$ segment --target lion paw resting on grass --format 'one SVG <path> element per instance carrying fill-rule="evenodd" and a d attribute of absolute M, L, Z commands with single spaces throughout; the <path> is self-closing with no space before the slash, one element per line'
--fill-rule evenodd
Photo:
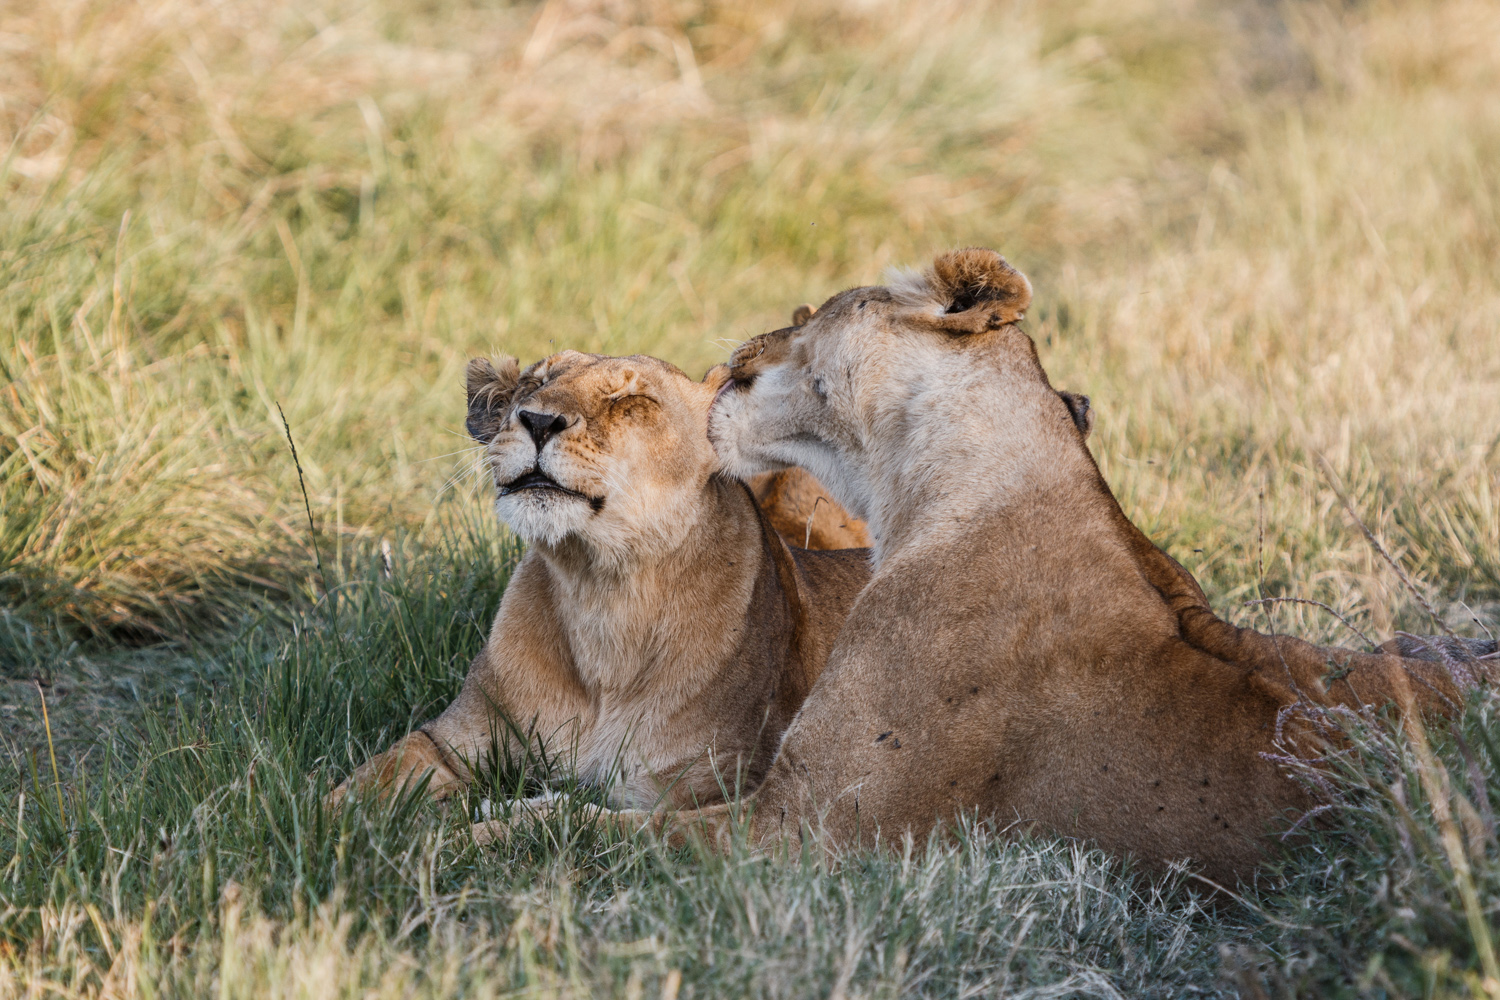
<path fill-rule="evenodd" d="M 905 273 L 890 287 L 856 288 L 833 297 L 803 325 L 756 337 L 737 350 L 710 417 L 710 438 L 729 469 L 743 477 L 801 465 L 869 526 L 875 574 L 855 603 L 819 682 L 787 730 L 776 761 L 753 797 L 748 836 L 763 844 L 818 827 L 830 847 L 927 832 L 967 810 L 1009 825 L 1084 837 L 1157 863 L 1190 859 L 1215 879 L 1242 877 L 1267 854 L 1276 832 L 1309 807 L 1308 797 L 1272 757 L 1279 754 L 1317 755 L 1319 735 L 1288 708 L 1395 703 L 1401 709 L 1451 709 L 1481 673 L 1475 642 L 1431 650 L 1425 659 L 1330 648 L 1232 626 L 1215 616 L 1195 579 L 1129 522 L 1099 471 L 1070 408 L 1049 383 L 1031 339 L 1017 326 L 1031 300 L 1030 282 L 991 251 L 975 249 L 941 255 L 927 273 Z M 609 822 L 662 829 L 675 836 L 697 825 L 718 843 L 741 810 L 726 805 L 684 813 L 618 813 Z"/>
<path fill-rule="evenodd" d="M 579 780 L 610 789 L 610 801 L 623 805 L 688 804 L 722 801 L 721 785 L 754 787 L 769 765 L 782 733 L 822 668 L 848 608 L 869 576 L 866 551 L 808 552 L 783 544 L 743 483 L 724 474 L 705 435 L 708 408 L 725 375 L 722 366 L 698 384 L 667 363 L 646 357 L 610 358 L 565 351 L 520 371 L 514 359 L 469 363 L 467 428 L 484 447 L 497 487 L 497 511 L 529 547 L 508 585 L 490 635 L 455 701 L 440 715 L 363 765 L 330 796 L 336 804 L 357 784 L 392 790 L 430 775 L 429 791 L 441 797 L 466 784 L 499 738 L 514 752 L 529 738 L 571 748 Z M 801 512 L 782 510 L 782 520 L 796 525 Z M 530 730 L 523 736 L 506 719 Z"/>

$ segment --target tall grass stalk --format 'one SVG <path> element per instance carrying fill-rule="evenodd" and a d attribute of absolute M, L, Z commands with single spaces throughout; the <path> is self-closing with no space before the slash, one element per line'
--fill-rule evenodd
<path fill-rule="evenodd" d="M 502 349 L 529 360 L 557 348 L 657 353 L 699 372 L 740 339 L 784 322 L 790 308 L 959 243 L 996 245 L 1036 280 L 1031 330 L 1057 383 L 1089 391 L 1101 416 L 1094 447 L 1132 513 L 1227 601 L 1242 596 L 1258 488 L 1264 480 L 1268 591 L 1353 609 L 1378 633 L 1418 623 L 1408 599 L 1330 509 L 1337 495 L 1314 471 L 1321 453 L 1425 598 L 1500 599 L 1500 509 L 1496 500 L 1500 183 L 1484 165 L 1500 157 L 1494 10 L 1487 4 L 1257 7 L 1132 2 L 1101 7 L 999 3 L 711 4 L 414 5 L 405 0 L 64 1 L 3 6 L 0 133 L 0 590 L 31 624 L 79 637 L 148 642 L 223 626 L 248 603 L 308 592 L 298 491 L 277 462 L 279 399 L 297 432 L 308 494 L 333 544 L 419 526 L 468 449 L 459 384 L 467 356 Z"/>

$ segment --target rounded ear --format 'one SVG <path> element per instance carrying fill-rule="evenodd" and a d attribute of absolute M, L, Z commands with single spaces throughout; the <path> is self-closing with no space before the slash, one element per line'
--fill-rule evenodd
<path fill-rule="evenodd" d="M 808 303 L 804 303 L 796 308 L 792 314 L 792 327 L 799 327 L 806 324 L 816 312 L 816 307 Z"/>
<path fill-rule="evenodd" d="M 730 367 L 728 363 L 720 363 L 710 368 L 705 374 L 702 380 L 702 385 L 708 390 L 711 399 L 730 377 Z"/>
<path fill-rule="evenodd" d="M 1095 418 L 1095 412 L 1092 408 L 1090 398 L 1086 395 L 1058 389 L 1058 394 L 1067 406 L 1073 421 L 1084 440 L 1089 437 L 1094 426 Z"/>
<path fill-rule="evenodd" d="M 981 332 L 1015 322 L 1023 318 L 1032 298 L 1031 284 L 1025 275 L 1012 267 L 997 252 L 984 248 L 966 248 L 937 256 L 927 278 L 933 294 L 945 306 L 943 326 L 954 332 Z"/>
<path fill-rule="evenodd" d="M 496 359 L 496 364 L 485 358 L 470 359 L 466 369 L 466 392 L 468 411 L 465 425 L 473 438 L 481 444 L 488 444 L 497 434 L 519 382 L 519 366 L 516 358 L 505 356 Z"/>

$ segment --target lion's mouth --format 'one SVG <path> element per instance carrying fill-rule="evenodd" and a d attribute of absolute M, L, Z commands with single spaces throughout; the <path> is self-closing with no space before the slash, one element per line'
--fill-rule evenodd
<path fill-rule="evenodd" d="M 743 375 L 736 377 L 728 377 L 716 392 L 710 406 L 711 411 L 725 395 L 735 391 L 749 389 L 755 380 L 756 375 Z"/>
<path fill-rule="evenodd" d="M 535 468 L 500 486 L 500 492 L 502 496 L 526 490 L 539 489 L 553 490 L 584 499 L 588 499 L 585 495 L 576 491 L 566 488 L 540 470 Z"/>
<path fill-rule="evenodd" d="M 591 497 L 581 492 L 564 487 L 554 479 L 537 468 L 535 468 L 500 486 L 499 492 L 501 497 L 529 490 L 549 490 L 586 501 L 597 511 L 604 506 L 604 497 Z"/>

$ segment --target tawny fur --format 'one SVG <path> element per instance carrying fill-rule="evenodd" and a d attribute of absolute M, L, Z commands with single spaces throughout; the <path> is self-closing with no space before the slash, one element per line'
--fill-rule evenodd
<path fill-rule="evenodd" d="M 1030 289 L 994 252 L 973 249 L 940 258 L 920 282 L 907 275 L 900 290 L 861 287 L 831 298 L 806 324 L 748 341 L 731 360 L 732 383 L 713 406 L 709 434 L 731 470 L 746 476 L 798 464 L 811 470 L 851 512 L 866 519 L 874 548 L 875 575 L 856 602 L 818 685 L 786 732 L 779 754 L 753 801 L 751 840 L 770 843 L 817 827 L 831 848 L 927 832 L 967 811 L 1009 827 L 1074 835 L 1158 863 L 1187 859 L 1216 880 L 1246 875 L 1310 801 L 1267 754 L 1317 752 L 1315 735 L 1283 711 L 1294 705 L 1397 704 L 1401 711 L 1457 705 L 1468 675 L 1428 660 L 1328 648 L 1232 626 L 1216 617 L 1194 578 L 1132 525 L 1102 478 L 1067 403 L 1050 385 L 1030 338 L 1012 323 Z M 616 820 L 684 830 L 699 824 L 721 840 L 737 807 L 722 806 L 675 816 L 627 814 Z"/>
<path fill-rule="evenodd" d="M 705 436 L 706 415 L 723 373 L 697 384 L 667 363 L 644 357 L 608 358 L 568 351 L 520 371 L 513 359 L 471 362 L 468 372 L 469 428 L 482 442 L 497 485 L 497 511 L 529 544 L 507 588 L 488 640 L 472 664 L 458 698 L 439 716 L 360 767 L 331 797 L 337 803 L 355 784 L 390 789 L 430 774 L 429 791 L 444 796 L 468 782 L 497 737 L 519 751 L 515 728 L 531 732 L 588 783 L 608 787 L 614 804 L 648 807 L 662 800 L 681 806 L 722 801 L 721 787 L 750 789 L 763 777 L 786 726 L 821 671 L 846 612 L 870 574 L 864 550 L 827 553 L 790 550 L 760 513 L 745 485 L 724 474 Z M 506 486 L 539 469 L 568 492 L 544 487 L 506 491 Z M 535 426 L 553 428 L 538 445 L 522 414 Z"/>
<path fill-rule="evenodd" d="M 821 550 L 868 547 L 869 541 L 863 522 L 849 514 L 809 472 L 793 467 L 750 477 L 747 482 L 767 518 L 788 545 Z M 811 304 L 801 304 L 792 313 L 792 327 L 804 325 L 816 311 Z M 708 378 L 720 382 L 728 376 L 728 365 L 717 366 Z"/>
<path fill-rule="evenodd" d="M 803 469 L 789 469 L 753 476 L 748 482 L 757 503 L 765 513 L 767 519 L 788 545 L 819 550 L 828 550 L 869 547 L 869 538 L 863 522 L 851 515 L 831 497 L 821 483 Z"/>

